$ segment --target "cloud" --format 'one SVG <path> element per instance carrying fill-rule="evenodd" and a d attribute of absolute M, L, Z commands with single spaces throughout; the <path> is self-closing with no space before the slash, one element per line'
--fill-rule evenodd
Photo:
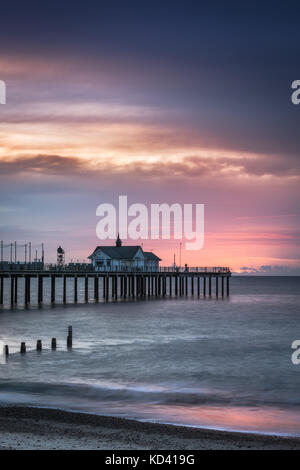
<path fill-rule="evenodd" d="M 79 175 L 98 176 L 104 172 L 108 175 L 133 174 L 140 177 L 151 179 L 178 178 L 186 178 L 195 179 L 200 177 L 225 178 L 245 176 L 252 177 L 264 177 L 266 176 L 299 178 L 299 168 L 291 168 L 284 158 L 276 156 L 271 156 L 264 158 L 255 156 L 251 157 L 221 157 L 187 156 L 175 161 L 170 158 L 164 160 L 148 161 L 135 160 L 128 162 L 123 162 L 118 160 L 99 156 L 98 159 L 87 159 L 76 157 L 67 157 L 59 155 L 44 155 L 33 156 L 20 156 L 16 158 L 1 158 L 0 163 L 0 174 L 5 175 L 14 175 L 22 173 L 62 175 L 66 176 Z"/>
<path fill-rule="evenodd" d="M 269 275 L 296 276 L 300 276 L 300 266 L 275 265 L 263 265 L 257 268 L 253 267 L 246 267 L 244 266 L 239 268 L 240 273 L 239 271 L 234 274 L 257 275 Z"/>

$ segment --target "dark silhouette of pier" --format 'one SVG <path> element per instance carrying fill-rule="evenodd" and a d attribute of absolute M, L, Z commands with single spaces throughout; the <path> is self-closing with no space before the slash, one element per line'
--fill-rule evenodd
<path fill-rule="evenodd" d="M 229 283 L 231 275 L 229 268 L 196 268 L 182 269 L 161 267 L 160 271 L 152 272 L 130 271 L 130 272 L 78 271 L 71 272 L 63 270 L 23 271 L 0 271 L 0 305 L 3 305 L 4 293 L 6 288 L 12 308 L 23 300 L 26 307 L 31 301 L 32 288 L 36 288 L 37 296 L 37 301 L 39 305 L 43 304 L 45 293 L 44 281 L 47 277 L 50 281 L 47 287 L 51 303 L 56 303 L 57 279 L 62 279 L 62 302 L 67 303 L 67 279 L 73 279 L 72 294 L 74 303 L 78 302 L 78 279 L 84 279 L 84 302 L 90 302 L 90 283 L 92 282 L 94 303 L 101 299 L 105 301 L 121 299 L 156 297 L 181 297 L 190 295 L 203 298 L 213 296 L 220 297 L 229 296 L 230 287 Z M 18 285 L 19 281 L 23 283 L 22 295 L 25 299 L 20 299 Z M 6 277 L 10 282 L 3 283 Z"/>

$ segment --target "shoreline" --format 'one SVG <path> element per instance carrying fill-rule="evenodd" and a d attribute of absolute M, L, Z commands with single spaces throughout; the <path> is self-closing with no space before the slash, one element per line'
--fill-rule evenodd
<path fill-rule="evenodd" d="M 48 408 L 40 408 L 10 405 L 0 405 L 0 450 L 24 449 L 33 450 L 62 450 L 67 449 L 74 450 L 78 449 L 103 450 L 195 450 L 258 449 L 262 450 L 273 449 L 300 449 L 300 438 L 296 437 L 249 433 L 230 431 L 222 431 L 178 425 L 147 422 L 123 418 L 99 415 Z"/>

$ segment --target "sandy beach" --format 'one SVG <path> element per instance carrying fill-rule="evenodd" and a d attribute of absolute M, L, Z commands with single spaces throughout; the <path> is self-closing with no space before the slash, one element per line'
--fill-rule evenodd
<path fill-rule="evenodd" d="M 210 430 L 170 425 L 141 422 L 119 418 L 68 412 L 59 410 L 8 406 L 0 408 L 0 449 L 12 450 L 16 449 L 25 450 L 73 450 L 77 449 L 104 450 L 186 450 L 239 449 L 300 449 L 300 438 L 272 436 Z"/>

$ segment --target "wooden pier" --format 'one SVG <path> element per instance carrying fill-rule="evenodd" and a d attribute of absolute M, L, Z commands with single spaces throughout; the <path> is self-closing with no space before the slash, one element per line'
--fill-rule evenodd
<path fill-rule="evenodd" d="M 71 279 L 71 291 L 74 303 L 78 303 L 78 279 L 84 279 L 83 300 L 87 303 L 92 300 L 90 294 L 92 289 L 94 302 L 98 302 L 100 299 L 105 301 L 123 299 L 131 299 L 153 297 L 178 297 L 191 296 L 200 298 L 213 297 L 228 297 L 230 292 L 230 281 L 231 273 L 228 268 L 216 268 L 210 271 L 206 268 L 194 268 L 188 272 L 165 268 L 157 272 L 101 272 L 97 271 L 85 272 L 48 271 L 32 272 L 0 272 L 0 305 L 4 304 L 4 297 L 9 298 L 11 308 L 21 303 L 27 306 L 31 303 L 31 299 L 33 288 L 37 296 L 37 305 L 43 305 L 45 296 L 44 278 L 48 278 L 47 295 L 52 305 L 58 301 L 57 292 L 57 280 L 61 278 L 60 289 L 60 303 L 67 303 L 68 293 L 67 279 Z M 18 285 L 22 282 L 23 286 L 21 299 Z M 3 286 L 6 278 L 10 280 Z"/>

